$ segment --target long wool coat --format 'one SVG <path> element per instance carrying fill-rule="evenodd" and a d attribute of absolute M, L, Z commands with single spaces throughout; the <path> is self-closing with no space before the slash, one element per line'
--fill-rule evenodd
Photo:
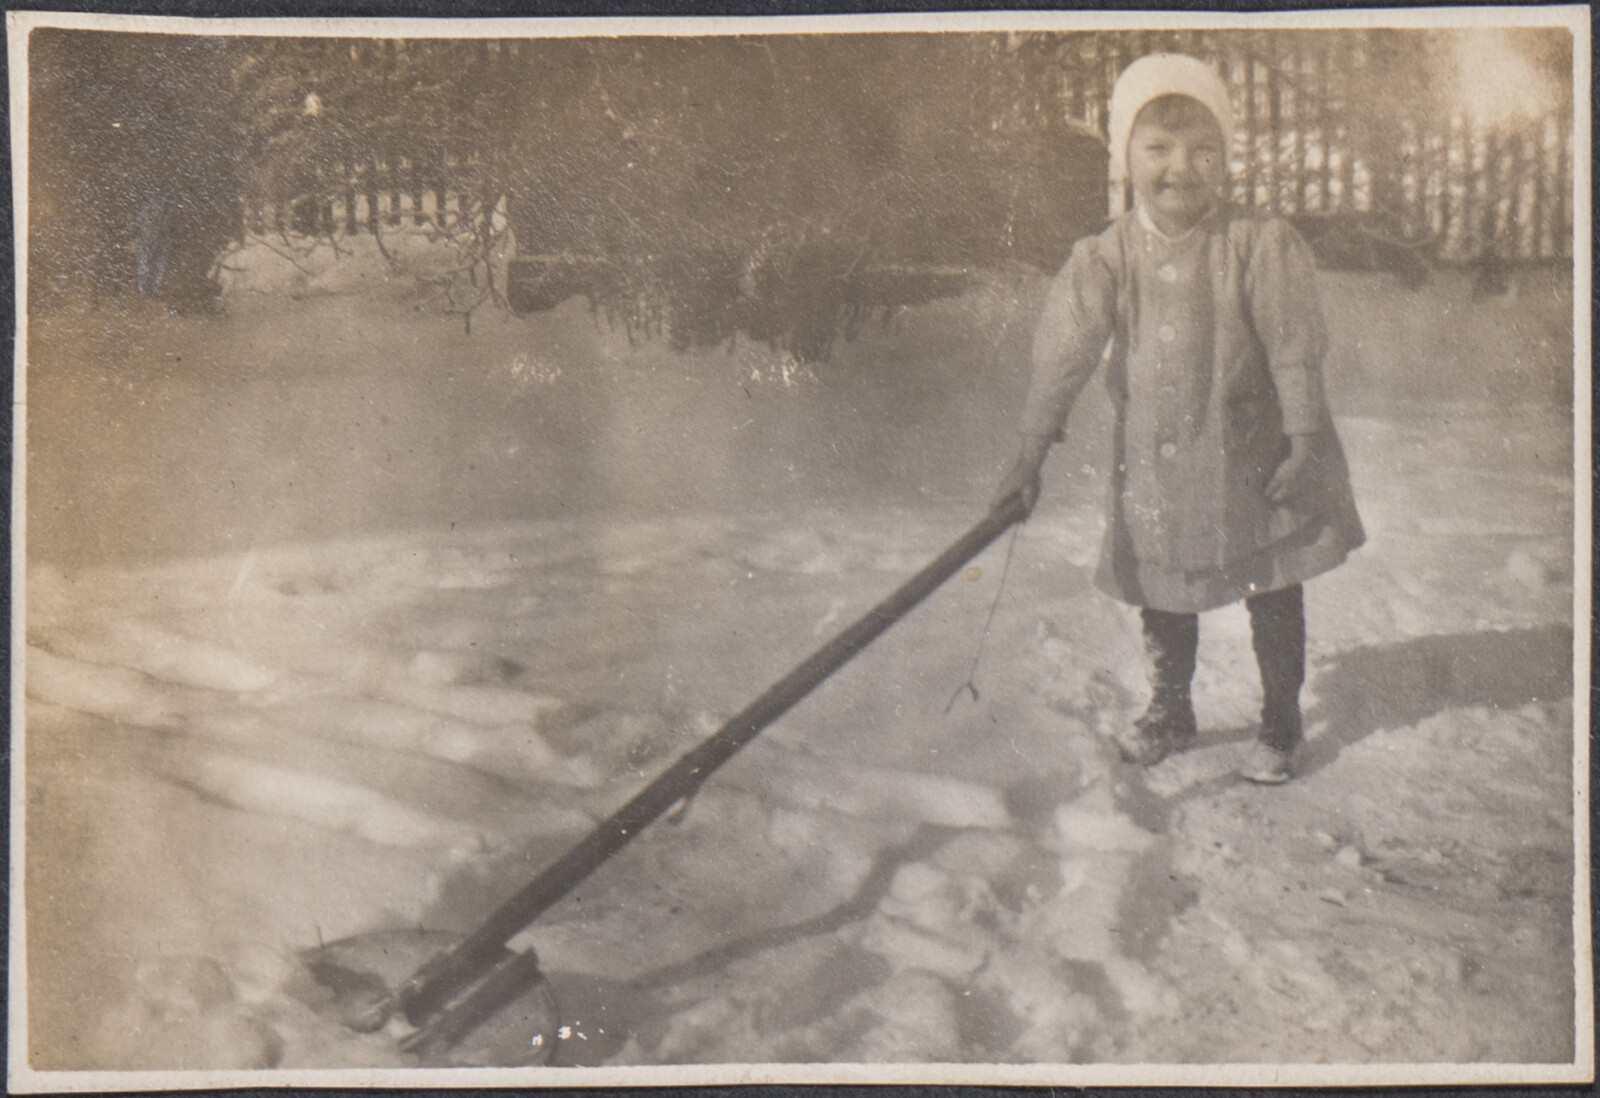
<path fill-rule="evenodd" d="M 1051 287 L 1035 337 L 1033 382 L 1023 416 L 1024 445 L 1043 450 L 1060 436 L 1076 395 L 1102 361 L 1116 414 L 1109 522 L 1096 583 L 1123 602 L 1175 612 L 1199 611 L 1303 581 L 1337 565 L 1365 539 L 1350 488 L 1347 464 L 1326 405 L 1320 371 L 1326 340 L 1309 249 L 1286 222 L 1220 206 L 1180 239 L 1166 238 L 1136 208 L 1098 236 L 1080 241 Z M 1289 449 L 1290 434 L 1310 436 L 1312 457 L 1295 495 L 1280 507 L 1267 499 L 1264 488 Z"/>

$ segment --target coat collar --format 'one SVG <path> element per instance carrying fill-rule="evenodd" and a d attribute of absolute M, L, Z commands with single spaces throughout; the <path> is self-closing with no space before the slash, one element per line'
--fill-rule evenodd
<path fill-rule="evenodd" d="M 1193 236 L 1210 223 L 1216 216 L 1218 207 L 1215 203 L 1196 223 L 1183 233 L 1177 236 L 1170 236 L 1159 229 L 1150 217 L 1144 203 L 1136 203 L 1134 213 L 1144 230 L 1159 240 L 1171 245 L 1179 244 Z"/>

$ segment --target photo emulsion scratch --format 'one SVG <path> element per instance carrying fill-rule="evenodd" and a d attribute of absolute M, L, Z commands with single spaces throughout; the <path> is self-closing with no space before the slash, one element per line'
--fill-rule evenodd
<path fill-rule="evenodd" d="M 1103 14 L 648 21 L 183 21 L 12 13 L 9 19 L 19 260 L 9 1070 L 11 1090 L 798 1082 L 1054 1084 L 1578 1082 L 1594 1073 L 1587 826 L 1590 545 L 1588 21 L 1582 8 L 1483 9 L 1239 17 Z"/>

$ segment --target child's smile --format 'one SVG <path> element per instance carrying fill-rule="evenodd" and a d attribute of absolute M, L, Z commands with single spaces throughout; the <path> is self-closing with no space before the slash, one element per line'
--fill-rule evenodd
<path fill-rule="evenodd" d="M 1173 128 L 1142 120 L 1135 124 L 1128 147 L 1128 170 L 1136 194 L 1157 227 L 1169 235 L 1179 235 L 1189 230 L 1214 204 L 1225 173 L 1222 132 L 1213 124 L 1188 125 Z"/>

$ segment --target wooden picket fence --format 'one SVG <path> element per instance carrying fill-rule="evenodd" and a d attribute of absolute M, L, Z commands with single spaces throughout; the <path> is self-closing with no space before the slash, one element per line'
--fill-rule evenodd
<path fill-rule="evenodd" d="M 502 200 L 501 196 L 473 196 L 452 187 L 447 181 L 452 173 L 449 167 L 424 171 L 412 162 L 402 161 L 392 167 L 374 162 L 352 170 L 341 178 L 323 179 L 287 198 L 259 195 L 240 198 L 234 228 L 238 237 L 280 235 L 316 236 L 351 235 L 409 228 L 451 230 L 480 221 L 486 209 L 492 215 Z"/>
<path fill-rule="evenodd" d="M 1109 94 L 1122 68 L 1146 53 L 1168 50 L 1211 59 L 1229 85 L 1240 124 L 1231 139 L 1229 171 L 1234 202 L 1288 216 L 1340 216 L 1444 264 L 1482 261 L 1559 262 L 1571 259 L 1573 240 L 1573 135 L 1570 109 L 1490 131 L 1459 111 L 1441 121 L 1430 116 L 1402 119 L 1391 140 L 1380 148 L 1361 138 L 1351 120 L 1350 88 L 1363 79 L 1370 62 L 1366 32 L 1355 30 L 1289 36 L 1265 49 L 1260 34 L 1216 31 L 1088 32 L 1058 35 L 1052 45 L 1063 116 L 1105 135 Z M 405 226 L 449 229 L 496 208 L 502 196 L 468 196 L 452 183 L 459 173 L 453 166 L 401 159 L 385 164 L 377 154 L 354 153 L 342 167 L 323 167 L 294 195 L 256 195 L 240 201 L 237 234 L 355 234 Z M 1127 196 L 1111 195 L 1114 211 Z"/>

